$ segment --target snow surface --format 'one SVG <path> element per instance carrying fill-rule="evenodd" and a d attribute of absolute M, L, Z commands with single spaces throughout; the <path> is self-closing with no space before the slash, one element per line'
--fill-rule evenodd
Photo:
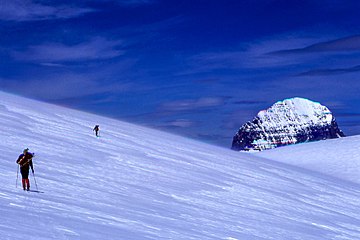
<path fill-rule="evenodd" d="M 262 121 L 262 125 L 267 129 L 276 128 L 284 128 L 285 126 L 289 126 L 289 124 L 298 124 L 303 126 L 318 125 L 327 125 L 331 124 L 333 117 L 329 109 L 317 102 L 311 101 L 307 99 L 303 98 L 296 97 L 294 98 L 286 99 L 282 101 L 278 101 L 267 110 L 260 111 L 257 115 Z"/>
<path fill-rule="evenodd" d="M 324 141 L 311 142 L 287 146 L 256 153 L 256 156 L 259 156 L 286 163 L 302 167 L 311 170 L 319 172 L 341 179 L 360 184 L 360 135 L 336 139 L 331 139 Z"/>
<path fill-rule="evenodd" d="M 87 239 L 159 240 L 164 239 L 204 240 L 211 239 L 241 240 L 280 239 L 289 240 L 360 239 L 360 185 L 283 163 L 265 159 L 249 154 L 241 153 L 115 120 L 39 102 L 0 92 L 0 118 L 2 129 L 0 148 L 2 153 L 0 179 L 1 184 L 0 197 L 0 239 Z M 23 191 L 16 183 L 17 157 L 26 146 L 35 154 L 34 163 L 36 180 L 40 193 Z M 94 136 L 92 129 L 95 124 L 100 124 L 100 139 Z M 349 167 L 352 162 L 338 154 L 338 161 Z M 31 174 L 32 189 L 37 189 Z M 344 143 L 344 148 L 350 147 Z"/>

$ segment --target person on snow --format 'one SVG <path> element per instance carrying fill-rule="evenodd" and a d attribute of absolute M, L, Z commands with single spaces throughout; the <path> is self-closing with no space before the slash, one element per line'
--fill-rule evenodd
<path fill-rule="evenodd" d="M 29 177 L 28 179 L 29 174 L 30 166 L 32 171 L 34 174 L 34 171 L 32 159 L 34 155 L 32 153 L 28 152 L 29 149 L 27 148 L 23 150 L 23 154 L 19 155 L 18 159 L 17 159 L 16 163 L 20 165 L 20 170 L 22 177 L 22 182 L 23 190 L 25 190 L 29 191 L 30 190 L 30 186 Z"/>
<path fill-rule="evenodd" d="M 94 129 L 92 130 L 95 131 L 95 135 L 98 137 L 100 135 L 98 135 L 100 128 L 99 130 L 99 125 L 95 125 Z"/>

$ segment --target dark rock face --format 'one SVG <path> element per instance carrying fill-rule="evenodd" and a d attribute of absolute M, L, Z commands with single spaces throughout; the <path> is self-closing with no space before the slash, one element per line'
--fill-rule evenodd
<path fill-rule="evenodd" d="M 245 123 L 239 130 L 233 138 L 232 149 L 239 151 L 258 151 L 298 143 L 344 137 L 344 133 L 339 128 L 334 117 L 326 107 L 306 99 L 300 98 L 292 98 L 276 103 L 269 109 L 259 112 L 257 116 L 250 122 Z"/>

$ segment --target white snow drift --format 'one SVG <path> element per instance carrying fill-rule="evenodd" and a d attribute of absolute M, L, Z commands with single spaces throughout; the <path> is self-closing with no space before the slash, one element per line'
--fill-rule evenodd
<path fill-rule="evenodd" d="M 265 157 L 267 158 L 305 168 L 310 170 L 319 172 L 341 179 L 360 184 L 360 135 L 336 139 L 331 139 L 324 141 L 312 142 L 287 146 L 261 152 L 256 153 L 257 156 Z"/>
<path fill-rule="evenodd" d="M 360 185 L 282 163 L 264 159 L 248 154 L 244 154 L 115 120 L 55 106 L 0 92 L 0 117 L 2 132 L 0 147 L 2 159 L 0 178 L 1 185 L 0 196 L 0 239 L 85 239 L 159 240 L 163 239 L 190 240 L 225 239 L 229 240 L 292 239 L 314 240 L 335 239 L 360 239 Z M 35 153 L 34 164 L 37 183 L 41 193 L 27 192 L 15 186 L 17 167 L 15 160 L 26 146 Z M 100 139 L 94 136 L 92 129 L 95 124 L 100 124 Z M 348 159 L 338 155 L 338 161 L 346 165 Z M 31 176 L 32 189 L 36 189 L 33 176 Z"/>

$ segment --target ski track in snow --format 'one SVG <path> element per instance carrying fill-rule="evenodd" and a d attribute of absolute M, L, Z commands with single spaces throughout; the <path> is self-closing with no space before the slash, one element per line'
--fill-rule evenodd
<path fill-rule="evenodd" d="M 0 93 L 0 119 L 4 130 L 1 143 L 2 159 L 0 202 L 0 239 L 91 239 L 158 240 L 162 239 L 191 240 L 223 239 L 230 240 L 295 239 L 303 240 L 336 239 L 360 239 L 360 187 L 357 183 L 344 181 L 283 163 L 268 160 L 249 154 L 244 154 L 115 120 Z M 34 163 L 36 180 L 41 193 L 21 191 L 20 180 L 16 189 L 16 159 L 26 146 L 35 154 Z M 96 138 L 91 130 L 95 124 L 100 124 L 100 137 Z M 36 189 L 33 177 L 30 173 L 31 189 Z"/>

